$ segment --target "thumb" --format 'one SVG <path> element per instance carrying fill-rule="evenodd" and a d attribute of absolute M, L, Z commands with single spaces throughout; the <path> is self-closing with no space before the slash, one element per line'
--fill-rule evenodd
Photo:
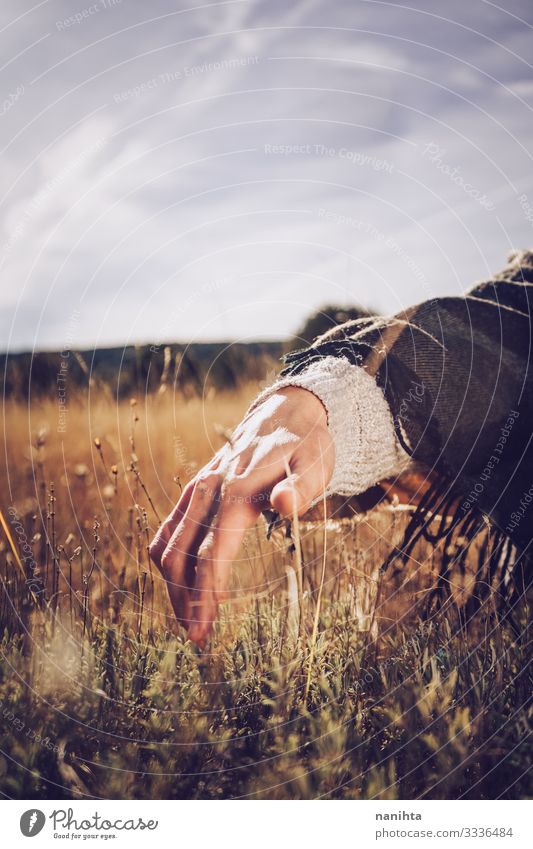
<path fill-rule="evenodd" d="M 319 452 L 312 452 L 301 450 L 293 456 L 287 469 L 287 476 L 272 488 L 270 500 L 272 506 L 281 516 L 289 518 L 296 512 L 299 516 L 306 512 L 310 507 L 315 498 L 322 494 L 332 474 L 331 463 Z"/>

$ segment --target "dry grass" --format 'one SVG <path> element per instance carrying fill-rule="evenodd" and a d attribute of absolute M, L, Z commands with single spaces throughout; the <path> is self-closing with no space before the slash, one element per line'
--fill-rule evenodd
<path fill-rule="evenodd" d="M 236 797 L 435 798 L 522 796 L 529 794 L 527 639 L 518 641 L 489 606 L 467 632 L 459 627 L 453 604 L 428 623 L 417 616 L 413 603 L 428 588 L 440 554 L 425 544 L 417 549 L 407 574 L 380 577 L 379 566 L 405 525 L 406 512 L 391 507 L 349 520 L 299 523 L 298 538 L 291 540 L 280 530 L 267 542 L 262 525 L 249 534 L 234 570 L 234 594 L 224 609 L 207 652 L 200 654 L 175 628 L 160 577 L 152 571 L 145 549 L 159 518 L 171 510 L 182 485 L 221 443 L 224 431 L 238 421 L 257 387 L 186 402 L 168 392 L 117 405 L 105 394 L 70 399 L 65 433 L 57 433 L 58 411 L 53 400 L 30 408 L 11 401 L 5 406 L 2 507 L 16 550 L 3 537 L 1 614 L 3 626 L 0 719 L 5 735 L 0 767 L 0 786 L 6 795 L 19 798 L 89 795 L 106 798 Z"/>

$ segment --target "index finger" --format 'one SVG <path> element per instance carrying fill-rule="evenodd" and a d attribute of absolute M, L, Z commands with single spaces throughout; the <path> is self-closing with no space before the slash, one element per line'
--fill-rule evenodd
<path fill-rule="evenodd" d="M 184 516 L 189 504 L 194 488 L 194 478 L 185 487 L 176 505 L 165 521 L 161 524 L 149 546 L 149 553 L 152 560 L 161 571 L 161 562 L 162 556 L 177 526 Z"/>
<path fill-rule="evenodd" d="M 211 520 L 218 507 L 218 494 L 221 482 L 215 472 L 209 476 L 205 475 L 196 479 L 191 497 L 184 515 L 172 534 L 161 557 L 161 569 L 167 584 L 169 596 L 176 616 L 187 628 L 189 624 L 190 589 L 194 583 L 194 568 L 196 553 L 201 542 L 210 527 Z"/>
<path fill-rule="evenodd" d="M 162 557 L 176 529 L 186 514 L 196 485 L 199 480 L 210 472 L 216 472 L 223 461 L 227 449 L 225 445 L 202 470 L 186 484 L 176 505 L 157 531 L 149 547 L 150 557 L 158 568 L 162 570 Z"/>

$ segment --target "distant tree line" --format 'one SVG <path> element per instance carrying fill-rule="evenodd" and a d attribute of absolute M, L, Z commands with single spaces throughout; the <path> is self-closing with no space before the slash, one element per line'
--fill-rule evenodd
<path fill-rule="evenodd" d="M 75 351 L 0 354 L 0 366 L 5 397 L 37 397 L 56 392 L 59 385 L 65 385 L 70 393 L 78 387 L 104 391 L 116 397 L 122 397 L 159 391 L 178 390 L 186 396 L 200 395 L 212 388 L 216 390 L 233 389 L 249 381 L 260 381 L 281 368 L 281 356 L 288 351 L 308 346 L 317 337 L 333 327 L 346 321 L 368 315 L 364 308 L 327 305 L 311 315 L 293 337 L 286 342 L 214 343 L 142 345 Z"/>

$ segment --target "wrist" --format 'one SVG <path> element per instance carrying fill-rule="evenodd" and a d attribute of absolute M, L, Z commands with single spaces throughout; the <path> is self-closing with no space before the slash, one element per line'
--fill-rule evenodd
<path fill-rule="evenodd" d="M 410 458 L 400 445 L 395 432 L 390 409 L 383 393 L 373 377 L 361 366 L 352 364 L 344 357 L 327 356 L 315 360 L 302 371 L 280 378 L 257 398 L 252 407 L 273 393 L 289 393 L 291 389 L 304 389 L 317 398 L 325 411 L 327 426 L 335 448 L 335 467 L 325 494 L 353 495 L 364 491 L 381 480 L 399 473 L 409 466 Z"/>
<path fill-rule="evenodd" d="M 310 387 L 291 384 L 286 386 L 280 387 L 276 392 L 285 397 L 297 407 L 300 414 L 311 419 L 314 423 L 327 427 L 328 423 L 328 412 L 324 402 L 316 392 Z"/>

